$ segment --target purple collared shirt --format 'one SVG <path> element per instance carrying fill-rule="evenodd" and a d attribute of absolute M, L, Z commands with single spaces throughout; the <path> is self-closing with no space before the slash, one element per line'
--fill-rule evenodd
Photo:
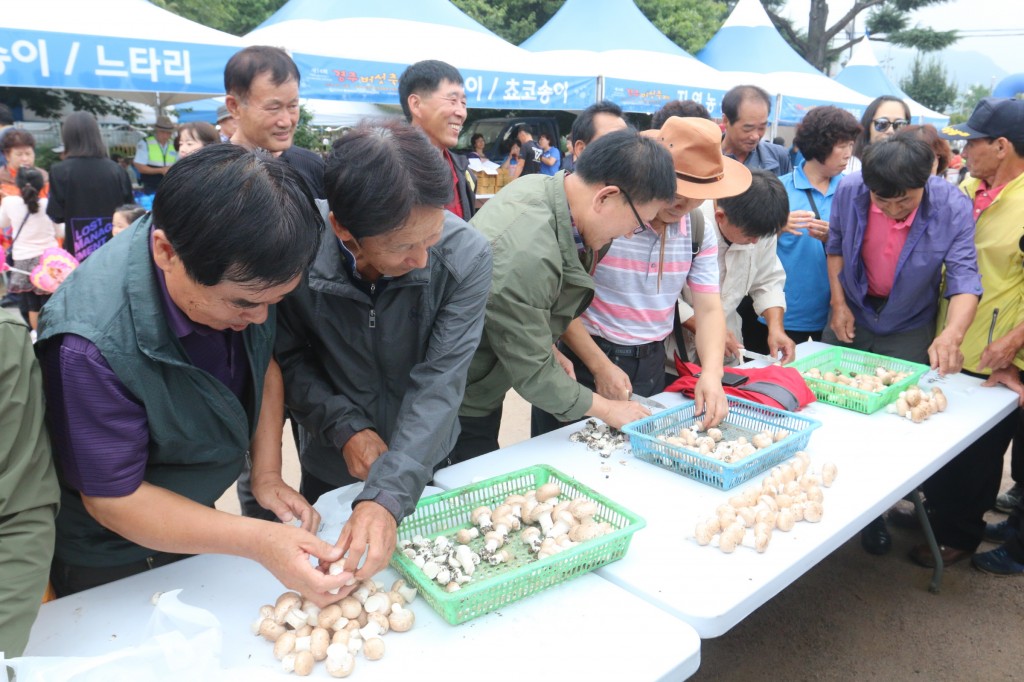
<path fill-rule="evenodd" d="M 143 481 L 149 450 L 149 429 L 145 406 L 124 386 L 93 343 L 80 336 L 65 334 L 58 345 L 50 345 L 43 358 L 44 377 L 54 453 L 66 484 L 86 495 L 97 497 L 121 497 L 134 492 Z M 190 362 L 222 382 L 242 401 L 250 383 L 250 371 L 242 333 L 230 330 L 218 331 L 192 321 L 175 305 L 167 290 L 163 272 L 154 266 L 155 276 L 159 284 L 165 316 L 172 332 L 180 341 Z"/>
<path fill-rule="evenodd" d="M 857 325 L 862 325 L 876 335 L 888 335 L 913 330 L 934 323 L 938 312 L 939 288 L 945 267 L 945 297 L 961 294 L 982 295 L 982 289 L 974 240 L 975 228 L 970 200 L 952 184 L 934 176 L 928 180 L 923 198 L 897 262 L 892 287 L 885 306 L 879 312 L 867 301 L 868 281 L 862 253 L 870 205 L 870 193 L 858 171 L 841 181 L 832 204 L 826 254 L 843 256 L 844 264 L 839 278 Z"/>

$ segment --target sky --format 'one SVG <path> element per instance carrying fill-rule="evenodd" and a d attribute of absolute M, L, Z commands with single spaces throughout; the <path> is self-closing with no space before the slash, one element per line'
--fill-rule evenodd
<path fill-rule="evenodd" d="M 911 23 L 940 30 L 961 30 L 967 32 L 951 49 L 969 51 L 976 51 L 986 55 L 1009 74 L 1024 73 L 1024 0 L 952 0 L 948 2 L 920 10 L 913 15 Z M 809 0 L 788 0 L 784 14 L 805 29 L 809 10 Z M 853 0 L 829 0 L 829 21 L 830 25 L 853 5 Z M 862 30 L 867 11 L 857 17 L 857 28 Z M 971 32 L 988 32 L 984 37 L 969 37 Z M 882 49 L 875 47 L 876 55 L 882 60 Z M 1017 35 L 1001 35 L 1005 33 Z"/>

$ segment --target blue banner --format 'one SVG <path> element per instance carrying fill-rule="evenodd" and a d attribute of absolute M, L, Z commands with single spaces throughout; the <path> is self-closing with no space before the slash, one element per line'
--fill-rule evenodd
<path fill-rule="evenodd" d="M 0 85 L 15 87 L 30 87 L 139 92 L 166 92 L 215 95 L 223 93 L 223 69 L 228 59 L 241 48 L 236 47 L 37 31 L 4 29 L 0 37 Z M 31 6 L 25 6 L 24 11 L 31 11 Z"/>
<path fill-rule="evenodd" d="M 832 105 L 845 110 L 852 114 L 859 121 L 862 117 L 867 105 L 855 105 L 823 100 L 807 99 L 783 96 L 778 118 L 779 125 L 796 126 L 810 110 L 818 106 Z"/>
<path fill-rule="evenodd" d="M 532 110 L 561 109 L 576 110 L 585 108 L 596 101 L 596 79 L 585 77 L 570 77 L 459 69 L 464 79 L 468 108 L 502 108 Z M 292 54 L 301 74 L 301 93 L 304 98 L 331 99 L 381 104 L 399 105 L 398 82 L 406 64 L 378 62 L 304 54 Z"/>
<path fill-rule="evenodd" d="M 622 106 L 624 111 L 638 113 L 655 113 L 671 100 L 690 100 L 703 105 L 714 119 L 721 117 L 720 102 L 726 91 L 722 90 L 673 85 L 606 77 L 604 97 Z"/>

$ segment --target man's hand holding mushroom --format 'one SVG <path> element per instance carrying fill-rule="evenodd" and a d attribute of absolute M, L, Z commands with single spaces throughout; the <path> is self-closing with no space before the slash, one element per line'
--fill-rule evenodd
<path fill-rule="evenodd" d="M 344 526 L 339 536 L 336 547 L 345 558 L 344 563 L 345 574 L 353 574 L 359 581 L 369 579 L 385 567 L 395 549 L 397 538 L 397 523 L 395 517 L 383 506 L 369 499 L 356 503 L 351 516 Z M 354 586 L 343 588 L 339 596 L 346 596 Z M 365 559 L 360 567 L 360 562 L 365 553 Z"/>
<path fill-rule="evenodd" d="M 275 576 L 284 586 L 295 591 L 321 607 L 339 601 L 352 589 L 345 585 L 353 579 L 349 571 L 334 576 L 326 574 L 326 567 L 342 558 L 341 549 L 326 542 L 304 530 L 290 525 L 252 520 L 261 525 L 261 534 L 258 552 L 254 558 Z M 319 568 L 314 568 L 310 562 L 311 556 L 319 560 Z"/>

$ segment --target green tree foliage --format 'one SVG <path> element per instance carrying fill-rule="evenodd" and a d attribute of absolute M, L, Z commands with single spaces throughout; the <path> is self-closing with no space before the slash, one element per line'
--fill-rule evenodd
<path fill-rule="evenodd" d="M 950 123 L 954 125 L 966 122 L 980 100 L 991 95 L 992 91 L 990 87 L 982 84 L 974 84 L 961 94 L 956 103 L 956 110 L 950 114 Z"/>
<path fill-rule="evenodd" d="M 131 123 L 138 117 L 139 111 L 127 101 L 78 92 L 63 90 L 36 88 L 0 87 L 0 101 L 14 107 L 19 104 L 37 113 L 44 118 L 61 118 L 65 107 L 78 111 L 88 111 L 98 116 L 113 114 Z"/>
<path fill-rule="evenodd" d="M 636 4 L 650 21 L 663 33 L 675 43 L 691 54 L 697 53 L 703 47 L 721 26 L 728 14 L 728 7 L 724 1 L 710 0 L 637 0 Z"/>
<path fill-rule="evenodd" d="M 799 31 L 791 20 L 780 15 L 787 0 L 762 0 L 766 10 L 779 31 L 804 59 L 820 70 L 827 71 L 829 65 L 837 60 L 841 54 L 862 38 L 856 38 L 832 47 L 833 38 L 844 35 L 848 25 L 864 12 L 870 10 L 864 23 L 873 40 L 880 40 L 926 52 L 944 49 L 958 40 L 957 31 L 941 31 L 909 25 L 911 13 L 929 6 L 944 3 L 950 0 L 856 0 L 850 8 L 829 25 L 829 0 L 811 0 L 806 32 Z"/>
<path fill-rule="evenodd" d="M 936 111 L 944 111 L 950 108 L 956 100 L 958 92 L 955 82 L 948 81 L 946 70 L 937 57 L 930 58 L 926 63 L 919 53 L 915 58 L 909 74 L 900 81 L 901 88 L 914 100 Z"/>
<path fill-rule="evenodd" d="M 207 0 L 152 0 L 154 4 L 178 15 L 212 28 L 239 36 L 243 35 L 251 31 L 284 5 L 287 0 L 231 0 L 227 2 L 211 2 Z"/>
<path fill-rule="evenodd" d="M 526 40 L 550 19 L 562 5 L 564 0 L 452 0 L 453 4 L 469 16 L 505 40 L 517 45 Z"/>
<path fill-rule="evenodd" d="M 643 13 L 658 29 L 686 51 L 693 53 L 703 47 L 721 25 L 727 14 L 727 6 L 725 0 L 636 0 L 637 5 Z M 518 45 L 531 36 L 551 18 L 563 4 L 565 0 L 452 0 L 453 4 L 472 18 L 507 41 Z"/>

